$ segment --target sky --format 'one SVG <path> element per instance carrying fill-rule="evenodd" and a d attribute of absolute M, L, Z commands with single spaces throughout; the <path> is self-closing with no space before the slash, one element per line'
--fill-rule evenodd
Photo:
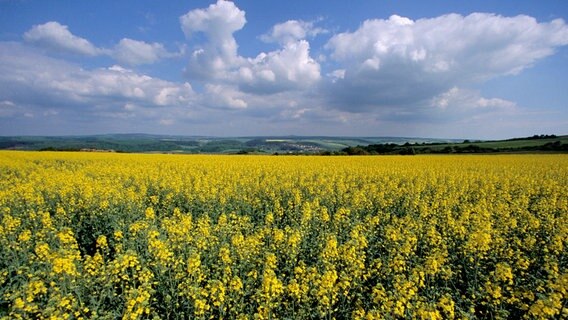
<path fill-rule="evenodd" d="M 545 134 L 568 134 L 568 0 L 514 0 L 492 1 L 440 0 L 411 1 L 403 0 L 343 1 L 329 0 L 299 1 L 208 1 L 108 0 L 92 1 L 0 0 L 0 135 L 83 135 L 117 133 L 225 136 L 292 135 L 357 136 L 390 136 L 444 138 L 497 139 Z"/>

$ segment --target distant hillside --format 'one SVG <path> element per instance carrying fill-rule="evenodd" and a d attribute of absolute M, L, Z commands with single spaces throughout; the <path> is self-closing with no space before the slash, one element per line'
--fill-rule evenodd
<path fill-rule="evenodd" d="M 501 153 L 505 152 L 512 153 L 541 152 L 555 152 L 568 153 L 568 135 L 561 136 L 551 135 L 536 135 L 531 137 L 517 138 L 504 140 L 488 141 L 473 141 L 465 140 L 460 143 L 405 143 L 401 145 L 392 143 L 361 145 L 342 149 L 342 152 L 352 155 L 373 154 L 401 154 L 405 155 L 420 154 L 430 154 L 473 153 Z"/>
<path fill-rule="evenodd" d="M 335 137 L 313 136 L 274 136 L 252 137 L 233 137 L 227 138 L 199 136 L 182 136 L 135 134 L 112 134 L 108 135 L 78 136 L 26 136 L 0 137 L 0 149 L 23 150 L 69 151 L 100 151 L 133 152 L 186 153 L 248 153 L 271 154 L 276 153 L 285 154 L 289 153 L 298 154 L 317 154 L 327 152 L 338 152 L 343 149 L 351 146 L 387 143 L 403 144 L 407 142 L 416 143 L 430 143 L 435 142 L 442 143 L 462 141 L 460 140 L 389 137 Z"/>
<path fill-rule="evenodd" d="M 203 153 L 226 154 L 413 154 L 436 153 L 484 153 L 507 152 L 568 152 L 568 136 L 536 135 L 531 137 L 494 141 L 473 141 L 457 139 L 441 139 L 390 137 L 337 137 L 315 136 L 270 136 L 248 137 L 216 137 L 138 134 L 110 134 L 108 135 L 76 136 L 22 136 L 0 137 L 0 149 L 48 151 L 90 151 L 156 153 L 175 153 L 190 154 Z"/>

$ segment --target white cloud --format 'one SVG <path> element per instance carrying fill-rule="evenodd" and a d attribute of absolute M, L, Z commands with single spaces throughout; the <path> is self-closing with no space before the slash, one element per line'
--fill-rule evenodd
<path fill-rule="evenodd" d="M 206 53 L 217 55 L 227 62 L 232 64 L 237 58 L 237 43 L 232 34 L 241 29 L 246 24 L 245 12 L 236 7 L 233 2 L 229 1 L 219 0 L 216 4 L 212 4 L 206 9 L 198 9 L 190 11 L 186 14 L 180 17 L 180 21 L 183 31 L 187 38 L 190 38 L 193 33 L 202 32 L 206 34 L 211 44 L 206 49 L 213 51 Z"/>
<path fill-rule="evenodd" d="M 481 108 L 491 108 L 507 110 L 511 110 L 516 108 L 517 104 L 514 102 L 507 100 L 499 98 L 489 98 L 489 99 L 481 97 L 476 102 L 475 106 Z"/>
<path fill-rule="evenodd" d="M 568 27 L 561 19 L 541 23 L 528 16 L 505 17 L 492 14 L 477 13 L 466 16 L 455 14 L 416 20 L 394 15 L 387 19 L 366 20 L 355 31 L 336 33 L 322 49 L 313 38 L 328 31 L 318 27 L 318 21 L 290 20 L 276 24 L 264 34 L 250 39 L 262 45 L 261 41 L 276 44 L 276 49 L 261 49 L 252 55 L 240 55 L 235 34 L 244 28 L 247 22 L 244 11 L 231 1 L 219 0 L 205 8 L 192 10 L 178 19 L 187 41 L 187 62 L 185 73 L 190 82 L 199 81 L 194 92 L 191 84 L 166 81 L 152 76 L 136 69 L 138 65 L 155 63 L 164 59 L 185 56 L 185 47 L 180 47 L 180 52 L 169 52 L 163 43 L 125 38 L 107 47 L 98 47 L 86 39 L 73 34 L 68 27 L 54 21 L 32 27 L 23 37 L 25 44 L 0 42 L 0 107 L 1 125 L 10 124 L 9 118 L 22 119 L 30 115 L 38 123 L 43 119 L 72 122 L 84 119 L 77 126 L 86 126 L 92 119 L 115 120 L 116 129 L 127 122 L 134 128 L 141 123 L 151 126 L 168 126 L 168 130 L 184 130 L 188 122 L 215 135 L 213 127 L 253 133 L 257 126 L 269 132 L 277 126 L 287 134 L 304 130 L 308 135 L 315 126 L 320 133 L 339 134 L 378 133 L 388 129 L 394 134 L 401 134 L 416 127 L 436 129 L 437 125 L 448 127 L 471 122 L 481 128 L 494 117 L 522 119 L 523 101 L 511 101 L 494 96 L 487 97 L 478 89 L 487 79 L 517 74 L 568 44 Z M 65 55 L 46 56 L 53 53 L 72 53 L 86 57 L 103 56 L 112 58 L 120 65 L 95 68 L 64 61 Z M 91 59 L 88 63 L 104 63 L 109 59 Z M 33 50 L 31 45 L 48 50 Z"/>
<path fill-rule="evenodd" d="M 12 101 L 6 100 L 0 102 L 0 107 L 9 108 L 15 106 L 15 105 Z"/>
<path fill-rule="evenodd" d="M 68 26 L 59 23 L 55 21 L 51 21 L 44 24 L 34 26 L 24 34 L 25 41 L 54 50 L 90 56 L 94 56 L 100 54 L 101 50 L 97 48 L 87 40 L 83 38 L 74 35 L 68 30 Z"/>
<path fill-rule="evenodd" d="M 343 79 L 345 76 L 345 69 L 337 69 L 326 75 L 331 78 L 333 83 L 339 79 Z"/>
<path fill-rule="evenodd" d="M 244 109 L 248 107 L 248 103 L 243 99 L 243 95 L 239 92 L 233 88 L 229 86 L 208 84 L 206 86 L 206 94 L 204 99 L 204 103 L 208 106 L 213 108 L 226 109 Z"/>
<path fill-rule="evenodd" d="M 236 65 L 240 64 L 242 60 L 237 54 L 237 43 L 233 36 L 234 32 L 240 30 L 246 24 L 245 12 L 236 7 L 234 3 L 229 1 L 220 0 L 216 3 L 211 5 L 206 9 L 195 9 L 180 17 L 180 21 L 183 32 L 188 39 L 195 33 L 202 32 L 207 36 L 208 42 L 201 48 L 196 50 L 192 53 L 190 61 L 186 69 L 186 73 L 189 77 L 199 79 L 226 79 L 228 76 L 227 72 Z"/>
<path fill-rule="evenodd" d="M 147 108 L 180 107 L 188 107 L 196 97 L 189 83 L 174 83 L 139 73 L 132 70 L 117 66 L 87 70 L 66 62 L 41 55 L 21 45 L 13 43 L 0 43 L 0 96 L 16 104 L 34 106 L 40 109 L 59 108 L 73 111 L 73 108 L 80 108 L 81 112 L 89 113 L 98 109 L 130 111 L 138 110 L 135 108 L 122 106 L 141 106 Z"/>
<path fill-rule="evenodd" d="M 143 41 L 134 40 L 126 38 L 123 38 L 114 48 L 112 55 L 119 62 L 131 65 L 148 64 L 154 63 L 164 58 L 175 56 L 175 54 L 169 53 L 161 43 L 147 43 Z"/>
<path fill-rule="evenodd" d="M 9 117 L 14 116 L 17 112 L 18 111 L 16 106 L 13 102 L 8 100 L 5 100 L 0 102 L 0 117 Z"/>
<path fill-rule="evenodd" d="M 192 89 L 188 82 L 181 85 L 165 86 L 158 91 L 153 100 L 156 105 L 163 106 L 176 105 L 188 102 L 192 93 Z"/>
<path fill-rule="evenodd" d="M 311 23 L 292 21 L 275 26 L 272 31 L 273 39 L 287 39 L 280 50 L 268 52 L 262 52 L 254 58 L 246 58 L 238 55 L 237 50 L 238 46 L 234 37 L 233 33 L 243 28 L 246 22 L 245 12 L 241 10 L 232 2 L 221 0 L 205 9 L 199 9 L 193 10 L 180 17 L 181 26 L 187 38 L 191 38 L 194 33 L 201 32 L 206 35 L 207 41 L 193 51 L 186 69 L 186 74 L 189 78 L 204 81 L 211 85 L 235 86 L 246 93 L 272 94 L 283 91 L 305 89 L 320 80 L 320 65 L 309 54 L 310 45 L 307 41 L 301 39 L 310 34 L 314 35 L 322 31 L 313 27 Z M 231 102 L 228 107 L 235 104 Z"/>
<path fill-rule="evenodd" d="M 269 33 L 262 35 L 261 39 L 266 42 L 275 42 L 283 44 L 287 44 L 287 43 L 305 39 L 308 37 L 312 37 L 322 33 L 328 32 L 322 28 L 314 27 L 314 22 L 307 22 L 300 20 L 289 20 L 287 21 L 273 26 Z"/>
<path fill-rule="evenodd" d="M 331 100 L 337 102 L 336 107 L 354 111 L 364 111 L 383 106 L 404 106 L 421 103 L 447 91 L 454 86 L 469 86 L 500 76 L 518 73 L 541 59 L 554 53 L 555 48 L 568 44 L 568 28 L 562 20 L 554 20 L 548 23 L 538 23 L 534 18 L 526 16 L 504 17 L 492 14 L 476 13 L 464 17 L 455 13 L 438 17 L 413 21 L 399 16 L 392 16 L 386 20 L 378 19 L 365 21 L 357 31 L 337 34 L 330 39 L 326 46 L 335 62 L 345 71 L 343 79 L 333 77 L 334 82 L 328 89 Z"/>
<path fill-rule="evenodd" d="M 441 110 L 456 112 L 464 112 L 468 111 L 479 112 L 508 111 L 514 111 L 517 107 L 516 103 L 514 102 L 498 98 L 484 98 L 478 91 L 463 89 L 456 87 L 454 87 L 449 90 L 431 99 L 430 105 Z"/>
<path fill-rule="evenodd" d="M 245 16 L 245 12 L 241 10 L 231 1 L 218 0 L 216 4 L 212 4 L 206 9 L 195 9 L 180 17 L 180 21 L 183 31 L 189 39 L 194 32 L 203 32 L 216 41 L 223 41 L 232 36 L 235 31 L 242 29 L 246 22 Z"/>
<path fill-rule="evenodd" d="M 181 53 L 172 53 L 167 51 L 161 43 L 149 43 L 142 41 L 124 38 L 112 49 L 98 48 L 87 40 L 73 34 L 68 30 L 68 26 L 63 25 L 56 21 L 52 21 L 41 25 L 36 25 L 24 34 L 24 40 L 36 46 L 43 47 L 56 52 L 65 52 L 88 56 L 109 55 L 119 62 L 130 65 L 151 64 L 165 58 L 177 57 Z"/>
<path fill-rule="evenodd" d="M 87 134 L 106 132 L 157 132 L 160 120 L 175 119 L 178 130 L 183 130 L 184 122 L 194 122 L 193 118 L 208 120 L 206 116 L 207 109 L 203 107 L 202 97 L 194 91 L 188 83 L 179 83 L 167 81 L 119 66 L 104 68 L 87 69 L 75 64 L 43 55 L 32 48 L 16 43 L 0 42 L 0 101 L 8 101 L 15 106 L 8 108 L 0 107 L 0 124 L 3 134 Z"/>
<path fill-rule="evenodd" d="M 309 43 L 304 40 L 286 43 L 281 50 L 266 53 L 262 53 L 253 59 L 249 59 L 238 71 L 239 76 L 238 81 L 240 87 L 243 91 L 257 93 L 272 93 L 281 91 L 305 89 L 309 87 L 320 79 L 320 65 L 313 59 L 309 56 Z"/>

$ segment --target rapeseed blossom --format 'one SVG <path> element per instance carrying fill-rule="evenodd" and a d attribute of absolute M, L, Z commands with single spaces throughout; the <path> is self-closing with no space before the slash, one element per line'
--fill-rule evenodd
<path fill-rule="evenodd" d="M 339 157 L 199 156 L 68 153 L 0 152 L 0 319 L 120 318 L 127 319 L 171 318 L 224 319 L 324 318 L 385 319 L 460 319 L 485 318 L 545 319 L 568 318 L 568 158 L 564 155 L 423 156 Z"/>

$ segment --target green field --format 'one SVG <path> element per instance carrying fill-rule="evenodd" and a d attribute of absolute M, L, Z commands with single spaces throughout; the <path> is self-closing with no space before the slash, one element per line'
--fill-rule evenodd
<path fill-rule="evenodd" d="M 337 152 L 350 146 L 365 145 L 380 143 L 392 143 L 403 144 L 407 142 L 456 142 L 460 140 L 389 137 L 329 137 L 275 136 L 253 137 L 220 137 L 155 135 L 141 134 L 109 134 L 107 135 L 81 136 L 26 136 L 0 137 L 0 149 L 15 150 L 71 151 L 102 150 L 119 152 L 182 153 L 207 153 L 220 154 L 243 153 L 264 154 L 281 153 L 310 154 L 326 152 Z"/>
<path fill-rule="evenodd" d="M 532 137 L 495 141 L 473 141 L 465 140 L 459 143 L 454 142 L 450 143 L 413 143 L 395 144 L 391 143 L 381 144 L 373 144 L 365 146 L 361 145 L 344 149 L 342 151 L 351 155 L 378 154 L 400 154 L 404 155 L 423 154 L 442 154 L 465 153 L 545 153 L 552 152 L 559 153 L 564 153 L 568 152 L 568 136 L 542 135 Z"/>
<path fill-rule="evenodd" d="M 473 142 L 468 144 L 475 145 L 482 147 L 502 149 L 505 148 L 519 148 L 540 146 L 549 143 L 553 143 L 559 141 L 564 144 L 568 142 L 568 136 L 559 136 L 555 138 L 538 139 L 518 140 L 509 140 L 491 141 Z M 444 144 L 440 147 L 451 146 L 459 146 L 465 143 L 457 144 Z"/>
<path fill-rule="evenodd" d="M 81 136 L 28 136 L 0 137 L 0 149 L 13 150 L 58 151 L 108 151 L 134 153 L 227 154 L 405 154 L 428 153 L 485 153 L 508 152 L 568 152 L 568 136 L 541 136 L 495 141 L 473 141 L 457 139 L 440 139 L 393 137 L 340 137 L 318 136 L 275 136 L 253 137 L 220 137 L 152 135 L 144 134 L 111 134 L 107 135 Z"/>

